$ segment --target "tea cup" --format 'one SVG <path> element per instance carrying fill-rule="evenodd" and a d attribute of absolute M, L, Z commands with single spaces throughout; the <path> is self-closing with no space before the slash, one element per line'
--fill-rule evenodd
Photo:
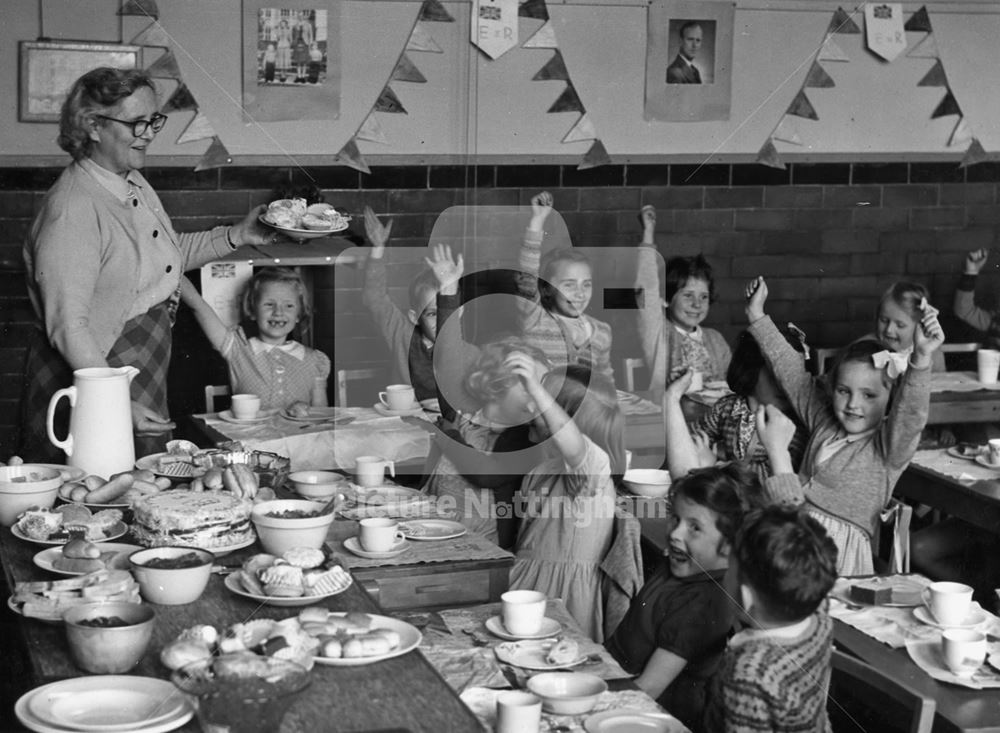
<path fill-rule="evenodd" d="M 251 419 L 257 416 L 260 408 L 261 401 L 259 396 L 252 394 L 237 394 L 232 396 L 231 401 L 231 409 L 233 416 L 239 419 Z"/>
<path fill-rule="evenodd" d="M 413 409 L 417 406 L 414 389 L 413 387 L 407 384 L 394 384 L 386 386 L 385 391 L 379 392 L 379 399 L 382 404 L 389 409 L 395 411 L 403 411 Z"/>
<path fill-rule="evenodd" d="M 366 455 L 355 458 L 355 482 L 360 486 L 366 488 L 380 486 L 384 483 L 385 470 L 388 469 L 391 476 L 395 477 L 393 461 L 377 456 Z"/>
<path fill-rule="evenodd" d="M 998 383 L 998 370 L 1000 370 L 1000 351 L 991 349 L 980 349 L 977 353 L 977 376 L 980 383 L 987 385 L 993 385 Z"/>
<path fill-rule="evenodd" d="M 358 540 L 363 550 L 370 552 L 388 552 L 401 540 L 406 536 L 399 530 L 398 521 L 385 517 L 374 517 L 360 520 Z"/>
<path fill-rule="evenodd" d="M 923 591 L 922 598 L 928 610 L 937 622 L 943 626 L 953 626 L 962 624 L 968 616 L 971 610 L 973 588 L 967 585 L 954 582 L 943 581 L 932 583 Z"/>
<path fill-rule="evenodd" d="M 497 716 L 496 733 L 536 733 L 540 729 L 542 706 L 541 699 L 528 692 L 514 690 L 500 693 L 497 698 Z"/>
<path fill-rule="evenodd" d="M 544 593 L 532 590 L 514 590 L 505 592 L 501 596 L 501 617 L 504 628 L 513 635 L 520 636 L 527 636 L 536 634 L 541 630 L 545 616 L 547 598 Z"/>
<path fill-rule="evenodd" d="M 946 629 L 942 634 L 942 655 L 947 666 L 953 673 L 959 676 L 971 676 L 984 662 L 987 652 L 987 639 L 984 633 L 969 629 Z"/>
<path fill-rule="evenodd" d="M 987 457 L 988 462 L 995 465 L 1000 464 L 1000 439 L 992 439 L 988 441 L 986 459 Z"/>

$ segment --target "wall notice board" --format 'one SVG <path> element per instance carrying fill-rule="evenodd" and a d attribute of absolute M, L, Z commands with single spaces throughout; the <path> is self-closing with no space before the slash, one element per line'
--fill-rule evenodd
<path fill-rule="evenodd" d="M 357 134 L 388 83 L 406 113 L 375 113 L 380 140 L 357 140 L 369 164 L 445 162 L 578 162 L 593 140 L 564 141 L 580 120 L 579 111 L 549 112 L 568 84 L 560 79 L 533 80 L 557 51 L 524 46 L 545 23 L 541 19 L 519 18 L 519 45 L 493 61 L 469 43 L 471 2 L 442 2 L 454 22 L 419 22 L 418 33 L 441 52 L 405 51 L 425 82 L 389 80 L 416 27 L 421 0 L 344 0 L 339 7 L 342 81 L 339 116 L 324 121 L 246 122 L 241 111 L 243 1 L 157 0 L 161 21 L 186 84 L 234 161 L 282 164 L 326 162 Z M 731 111 L 728 121 L 664 122 L 644 119 L 643 102 L 648 5 L 640 0 L 547 2 L 550 26 L 570 79 L 594 130 L 614 162 L 673 160 L 748 160 L 767 141 L 802 87 L 839 3 L 822 0 L 737 0 L 732 39 Z M 1000 150 L 1000 90 L 982 70 L 1000 68 L 1000 7 L 994 2 L 927 1 L 937 58 L 902 56 L 887 64 L 864 49 L 862 35 L 836 35 L 846 60 L 822 63 L 835 86 L 805 90 L 819 119 L 794 119 L 800 144 L 775 143 L 786 160 L 848 157 L 852 159 L 961 158 L 962 149 L 947 146 L 958 116 L 931 117 L 947 89 L 919 84 L 937 62 L 943 64 L 949 89 L 986 151 Z M 45 33 L 55 39 L 78 38 L 81 29 L 74 16 L 87 12 L 87 33 L 94 41 L 130 40 L 149 24 L 148 19 L 115 16 L 116 1 L 88 0 L 47 16 Z M 57 155 L 55 124 L 19 123 L 9 107 L 0 128 L 0 158 Z M 209 141 L 176 144 L 194 113 L 175 112 L 152 148 L 151 155 L 200 159 Z M 17 41 L 37 37 L 37 0 L 8 0 L 10 21 L 0 28 L 0 45 L 15 49 Z M 277 7 L 327 7 L 333 0 L 275 0 Z M 0 78 L 9 99 L 16 97 L 16 70 L 10 65 Z M 162 51 L 145 49 L 145 65 L 151 64 Z M 925 33 L 906 33 L 912 47 L 925 38 Z M 907 17 L 925 3 L 903 3 Z M 160 88 L 168 95 L 177 83 L 164 79 Z M 44 0 L 50 8 L 68 0 Z"/>

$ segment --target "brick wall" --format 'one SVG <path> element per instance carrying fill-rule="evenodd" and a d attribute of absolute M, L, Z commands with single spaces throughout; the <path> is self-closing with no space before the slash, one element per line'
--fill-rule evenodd
<path fill-rule="evenodd" d="M 368 176 L 340 166 L 304 169 L 239 167 L 196 173 L 180 168 L 153 168 L 146 172 L 180 231 L 192 231 L 239 219 L 251 206 L 271 199 L 275 191 L 291 185 L 317 184 L 337 207 L 357 214 L 365 203 L 394 218 L 393 246 L 424 247 L 439 213 L 451 205 L 523 205 L 539 190 L 550 189 L 576 245 L 592 247 L 632 246 L 638 240 L 637 210 L 647 202 L 658 208 L 658 242 L 663 255 L 705 253 L 714 267 L 719 295 L 707 322 L 732 339 L 743 324 L 742 287 L 749 277 L 765 275 L 771 291 L 770 312 L 779 320 L 794 320 L 817 346 L 835 346 L 870 330 L 879 293 L 892 281 L 903 277 L 924 282 L 947 312 L 965 251 L 993 245 L 1000 219 L 997 195 L 1000 164 L 983 164 L 962 170 L 952 163 L 889 163 L 885 164 L 793 164 L 783 171 L 752 165 L 643 165 L 609 166 L 583 171 L 561 166 L 423 166 L 374 168 Z M 58 174 L 56 169 L 0 168 L 0 403 L 0 457 L 10 453 L 14 441 L 26 329 L 30 312 L 19 273 L 20 245 L 43 193 Z M 323 270 L 316 274 L 317 346 L 336 356 L 335 368 L 379 364 L 386 355 L 360 303 L 360 273 Z M 199 409 L 202 383 L 224 381 L 224 370 L 190 322 L 182 319 L 177 334 L 171 391 L 174 414 Z M 615 325 L 616 357 L 637 354 L 632 316 L 623 310 Z M 390 273 L 390 285 L 401 304 L 414 266 L 399 266 Z M 969 340 L 976 335 L 946 317 L 949 341 Z M 979 291 L 987 303 L 999 280 L 991 273 Z M 359 243 L 364 226 L 357 218 L 350 235 Z"/>

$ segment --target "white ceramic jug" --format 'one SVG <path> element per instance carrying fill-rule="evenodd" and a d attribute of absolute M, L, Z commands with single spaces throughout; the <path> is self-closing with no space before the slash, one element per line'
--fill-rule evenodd
<path fill-rule="evenodd" d="M 139 372 L 134 366 L 115 368 L 87 368 L 74 370 L 74 385 L 57 391 L 50 400 L 47 413 L 47 433 L 50 441 L 65 452 L 69 465 L 83 469 L 88 473 L 107 478 L 114 474 L 133 469 L 135 460 L 131 408 L 130 383 Z M 64 396 L 68 398 L 72 409 L 68 434 L 65 440 L 56 439 L 53 428 L 53 416 L 59 400 Z"/>

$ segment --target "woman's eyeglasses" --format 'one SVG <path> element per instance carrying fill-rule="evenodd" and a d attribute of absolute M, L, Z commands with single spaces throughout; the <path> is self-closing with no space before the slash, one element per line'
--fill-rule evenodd
<path fill-rule="evenodd" d="M 151 128 L 154 133 L 159 132 L 164 126 L 168 118 L 166 114 L 154 113 L 150 119 L 124 120 L 102 115 L 96 115 L 97 117 L 105 120 L 117 122 L 131 127 L 133 136 L 137 138 L 143 135 Z"/>

